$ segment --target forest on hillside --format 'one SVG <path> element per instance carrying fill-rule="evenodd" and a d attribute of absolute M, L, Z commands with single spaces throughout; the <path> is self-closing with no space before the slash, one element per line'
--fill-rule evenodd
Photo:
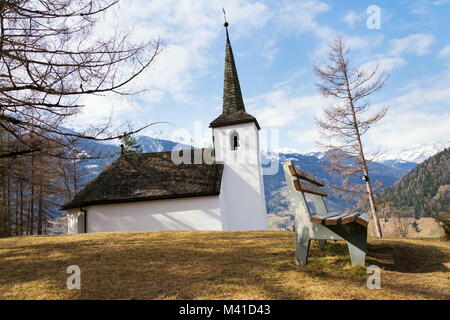
<path fill-rule="evenodd" d="M 46 139 L 38 138 L 41 133 L 36 133 L 21 137 L 31 144 L 39 145 L 44 148 L 40 151 L 10 157 L 0 158 L 0 237 L 39 234 L 45 234 L 49 232 L 50 220 L 60 215 L 59 207 L 78 192 L 83 185 L 86 172 L 83 166 L 82 152 L 73 144 L 64 145 L 50 142 Z M 14 149 L 17 143 L 12 135 L 0 129 L 0 144 L 5 148 Z"/>
<path fill-rule="evenodd" d="M 421 163 L 407 174 L 398 182 L 391 187 L 384 190 L 377 196 L 380 206 L 386 206 L 400 210 L 406 215 L 413 215 L 417 218 L 422 217 L 435 217 L 440 214 L 450 214 L 450 148 L 445 149 Z"/>

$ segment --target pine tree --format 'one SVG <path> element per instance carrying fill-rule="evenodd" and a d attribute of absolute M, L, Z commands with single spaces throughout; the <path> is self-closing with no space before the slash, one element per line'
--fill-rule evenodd
<path fill-rule="evenodd" d="M 142 148 L 138 143 L 135 137 L 134 138 L 131 134 L 127 134 L 123 133 L 125 134 L 120 138 L 121 144 L 121 154 L 124 155 L 130 155 L 139 154 L 143 152 Z"/>

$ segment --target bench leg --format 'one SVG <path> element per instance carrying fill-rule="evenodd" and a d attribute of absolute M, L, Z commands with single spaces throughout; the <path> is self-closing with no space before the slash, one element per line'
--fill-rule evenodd
<path fill-rule="evenodd" d="M 355 223 L 344 225 L 329 226 L 327 227 L 343 238 L 347 243 L 352 266 L 353 265 L 365 265 L 365 260 L 367 249 L 367 228 Z"/>
<path fill-rule="evenodd" d="M 297 264 L 306 265 L 308 257 L 310 245 L 310 241 L 312 241 L 308 238 L 297 238 L 296 245 L 296 254 L 295 261 Z"/>
<path fill-rule="evenodd" d="M 352 233 L 352 237 L 346 240 L 352 240 L 348 242 L 348 246 L 352 265 L 358 265 L 365 266 L 365 261 L 367 249 L 367 228 L 357 224 L 353 226 L 356 230 Z"/>
<path fill-rule="evenodd" d="M 349 242 L 347 242 L 351 261 L 352 266 L 353 265 L 358 265 L 363 266 L 365 265 L 365 261 L 366 253 L 365 251 L 361 249 Z"/>

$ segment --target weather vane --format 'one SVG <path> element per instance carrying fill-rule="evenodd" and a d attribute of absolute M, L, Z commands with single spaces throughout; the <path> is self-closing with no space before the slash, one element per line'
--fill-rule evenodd
<path fill-rule="evenodd" d="M 224 17 L 224 22 L 225 20 L 224 25 L 226 28 L 227 28 L 229 24 L 227 21 L 226 17 L 226 13 L 224 7 L 222 9 Z"/>

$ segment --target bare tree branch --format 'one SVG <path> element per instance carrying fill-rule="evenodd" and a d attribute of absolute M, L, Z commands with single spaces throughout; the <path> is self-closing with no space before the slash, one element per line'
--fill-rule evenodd
<path fill-rule="evenodd" d="M 66 119 L 79 113 L 84 106 L 77 102 L 84 95 L 110 92 L 122 95 L 136 94 L 126 87 L 147 69 L 161 50 L 159 39 L 133 44 L 130 40 L 130 34 L 115 30 L 110 37 L 100 38 L 96 37 L 93 32 L 96 21 L 108 10 L 117 4 L 120 0 L 5 0 L 0 2 L 0 125 L 22 143 L 22 150 L 33 150 L 21 137 L 38 131 L 42 138 L 61 143 L 65 140 L 54 136 L 75 136 L 88 139 L 103 140 L 119 139 L 122 135 L 106 134 L 106 130 L 102 130 L 96 134 L 72 134 L 62 130 L 61 126 Z M 149 126 L 148 125 L 128 133 L 135 133 Z M 13 155 L 17 150 L 3 153 Z"/>

